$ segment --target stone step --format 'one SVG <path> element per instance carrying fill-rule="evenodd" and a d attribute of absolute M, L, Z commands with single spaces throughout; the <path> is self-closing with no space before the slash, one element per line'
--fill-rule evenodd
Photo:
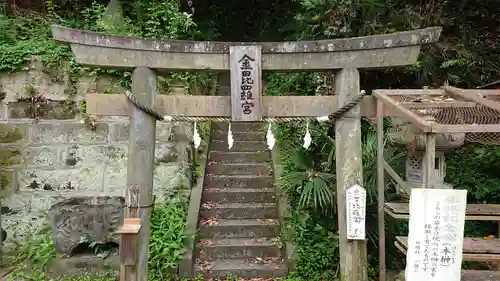
<path fill-rule="evenodd" d="M 261 131 L 241 132 L 234 132 L 233 130 L 232 134 L 235 141 L 261 141 L 265 142 L 266 140 L 266 132 Z M 227 131 L 214 131 L 211 136 L 211 140 L 221 140 L 226 141 L 227 139 Z"/>
<path fill-rule="evenodd" d="M 272 203 L 276 201 L 276 196 L 274 188 L 261 188 L 257 189 L 247 188 L 231 188 L 222 189 L 210 188 L 204 190 L 202 196 L 202 202 L 206 202 L 209 201 L 217 203 Z"/>
<path fill-rule="evenodd" d="M 225 151 L 244 152 L 248 151 L 253 152 L 263 152 L 268 151 L 267 144 L 263 141 L 234 141 L 233 145 L 231 149 L 228 148 L 228 144 L 226 140 L 212 140 L 210 143 L 210 151 Z"/>
<path fill-rule="evenodd" d="M 279 214 L 278 212 L 278 208 L 276 203 L 221 203 L 206 202 L 201 205 L 200 214 L 201 218 L 206 219 L 212 218 L 216 217 L 220 219 L 259 219 L 278 218 Z"/>
<path fill-rule="evenodd" d="M 231 125 L 231 130 L 233 133 L 236 132 L 267 132 L 267 124 L 262 122 L 232 122 Z M 221 131 L 227 133 L 228 129 L 228 123 L 226 122 L 213 122 L 211 127 L 213 132 Z"/>
<path fill-rule="evenodd" d="M 279 241 L 279 237 L 274 237 L 272 238 L 241 238 L 219 239 L 204 239 L 198 241 L 196 251 L 196 257 L 204 260 L 225 259 L 254 258 L 259 257 L 279 257 L 281 254 L 280 249 L 278 245 Z"/>
<path fill-rule="evenodd" d="M 210 278 L 227 278 L 228 275 L 239 278 L 249 279 L 254 278 L 275 278 L 286 277 L 288 273 L 286 267 L 281 258 L 260 258 L 258 259 L 237 259 L 219 260 L 209 261 L 197 260 L 195 268 L 195 274 L 203 274 L 203 276 L 207 281 Z"/>
<path fill-rule="evenodd" d="M 207 174 L 226 175 L 252 175 L 256 176 L 269 175 L 272 173 L 272 168 L 270 163 L 209 163 L 207 166 Z"/>
<path fill-rule="evenodd" d="M 242 220 L 210 219 L 208 220 L 200 220 L 199 230 L 199 239 L 206 239 L 245 238 L 274 237 L 280 236 L 280 230 L 279 221 L 276 219 L 246 219 Z"/>
<path fill-rule="evenodd" d="M 271 156 L 268 151 L 262 152 L 242 152 L 224 151 L 226 152 L 220 151 L 211 151 L 209 154 L 209 162 L 230 163 L 265 163 L 271 161 Z"/>
<path fill-rule="evenodd" d="M 231 188 L 272 188 L 274 185 L 274 179 L 272 176 L 234 175 L 206 175 L 204 183 L 206 188 L 216 188 L 221 189 L 230 187 Z"/>

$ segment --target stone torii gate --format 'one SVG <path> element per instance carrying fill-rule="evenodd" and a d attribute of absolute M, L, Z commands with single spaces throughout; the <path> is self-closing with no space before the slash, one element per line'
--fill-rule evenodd
<path fill-rule="evenodd" d="M 436 42 L 439 38 L 442 28 L 436 27 L 383 35 L 330 40 L 289 42 L 257 42 L 251 43 L 223 42 L 163 41 L 133 37 L 114 36 L 61 27 L 53 25 L 52 32 L 55 39 L 70 44 L 77 62 L 87 66 L 133 70 L 132 83 L 132 95 L 142 104 L 155 108 L 164 115 L 171 116 L 170 121 L 183 120 L 181 116 L 223 118 L 227 121 L 270 121 L 274 118 L 297 117 L 310 118 L 329 115 L 358 97 L 360 92 L 359 69 L 383 68 L 413 64 L 418 58 L 421 45 Z M 130 132 L 127 186 L 139 186 L 141 190 L 139 201 L 140 220 L 142 227 L 139 235 L 138 280 L 147 281 L 148 243 L 152 200 L 155 136 L 155 117 L 130 104 L 125 95 L 88 94 L 86 98 L 88 114 L 99 115 L 130 116 Z M 363 185 L 362 168 L 360 116 L 375 116 L 373 100 L 368 95 L 360 105 L 352 109 L 336 122 L 336 152 L 337 197 L 341 260 L 341 281 L 367 281 L 367 267 L 366 240 L 348 240 L 346 231 L 346 189 L 355 184 Z M 314 71 L 319 70 L 338 70 L 334 81 L 335 96 L 261 96 L 261 71 Z M 231 71 L 232 96 L 181 96 L 157 95 L 157 71 Z M 253 97 L 253 107 L 247 107 L 241 104 L 240 80 L 246 75 L 240 70 L 245 56 L 252 61 Z M 381 258 L 380 280 L 385 280 L 385 259 Z M 383 249 L 386 242 L 382 239 L 379 243 Z M 385 231 L 382 223 L 379 231 Z"/>

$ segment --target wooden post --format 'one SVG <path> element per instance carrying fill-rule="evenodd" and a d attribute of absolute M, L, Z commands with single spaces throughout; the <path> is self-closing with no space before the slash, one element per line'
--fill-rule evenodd
<path fill-rule="evenodd" d="M 435 188 L 435 157 L 436 159 L 435 150 L 436 138 L 435 134 L 431 133 L 425 133 L 425 144 L 424 165 L 425 169 L 424 174 L 424 188 Z"/>
<path fill-rule="evenodd" d="M 138 236 L 140 232 L 141 227 L 139 218 L 125 218 L 123 226 L 116 232 L 121 235 L 120 240 L 119 254 L 120 258 L 120 281 L 137 281 L 137 270 L 138 246 Z"/>
<path fill-rule="evenodd" d="M 262 79 L 261 68 L 261 46 L 255 45 L 250 46 L 230 46 L 230 63 L 231 67 L 230 71 L 231 83 L 231 109 L 232 121 L 262 121 L 261 106 Z"/>
<path fill-rule="evenodd" d="M 138 206 L 138 215 L 140 219 L 141 229 L 139 236 L 139 249 L 137 267 L 138 276 L 137 281 L 147 281 L 149 240 L 150 228 L 150 221 L 152 202 L 155 142 L 156 134 L 156 119 L 131 104 L 130 104 L 129 145 L 127 172 L 127 188 L 138 187 L 139 191 Z M 148 68 L 139 67 L 133 71 L 132 80 L 132 92 L 141 103 L 148 106 L 154 106 L 155 97 L 157 88 L 157 76 L 155 72 Z M 128 204 L 133 203 L 127 201 L 131 198 L 125 198 Z M 124 215 L 129 216 L 128 212 Z"/>
<path fill-rule="evenodd" d="M 367 281 L 367 262 L 366 241 L 362 240 L 347 240 L 347 233 L 346 210 L 346 190 L 353 185 L 358 184 L 363 186 L 361 144 L 361 132 L 360 107 L 356 106 L 337 121 L 335 127 L 336 153 L 337 196 L 340 254 L 341 281 Z M 360 87 L 359 70 L 352 68 L 339 70 L 335 78 L 335 92 L 338 97 L 338 107 L 341 107 L 360 94 Z"/>
<path fill-rule="evenodd" d="M 384 154 L 384 123 L 383 116 L 384 107 L 383 102 L 377 100 L 377 113 L 376 117 L 377 131 L 377 176 L 378 198 L 378 223 L 379 245 L 379 281 L 386 281 L 385 262 L 385 214 L 384 210 L 385 196 L 385 182 L 384 175 L 385 177 L 384 168 L 385 163 Z"/>

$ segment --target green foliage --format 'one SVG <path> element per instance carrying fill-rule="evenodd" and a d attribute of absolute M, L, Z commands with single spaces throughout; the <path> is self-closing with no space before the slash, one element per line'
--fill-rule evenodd
<path fill-rule="evenodd" d="M 170 197 L 165 202 L 155 205 L 152 213 L 149 255 L 149 280 L 170 280 L 169 272 L 178 262 L 184 253 L 186 243 L 192 239 L 194 234 L 189 234 L 185 232 L 185 226 L 187 215 L 187 208 L 189 197 L 186 190 L 176 190 L 175 195 Z M 45 229 L 40 232 L 28 236 L 20 243 L 14 247 L 7 254 L 7 263 L 16 266 L 12 277 L 23 277 L 35 281 L 41 281 L 46 280 L 45 276 L 48 264 L 55 256 L 55 249 L 52 237 L 49 229 Z M 95 256 L 99 258 L 106 258 L 111 254 L 110 247 L 88 240 L 88 247 L 92 249 Z M 67 281 L 83 281 L 88 279 L 81 277 L 68 277 Z M 106 279 L 92 280 L 101 281 L 114 280 L 116 279 Z"/>
<path fill-rule="evenodd" d="M 488 146 L 476 145 L 478 146 L 460 148 L 447 155 L 446 181 L 452 184 L 456 188 L 468 190 L 468 201 L 472 202 L 496 204 L 500 203 L 500 175 L 498 172 L 500 168 L 500 163 L 498 160 L 500 157 L 500 149 L 495 146 Z M 462 164 L 467 162 L 467 166 Z"/>
<path fill-rule="evenodd" d="M 311 145 L 307 150 L 302 148 L 303 138 L 306 129 L 304 125 L 282 124 L 277 126 L 276 133 L 277 143 L 281 151 L 281 163 L 283 167 L 283 173 L 280 183 L 280 189 L 284 190 L 292 207 L 292 217 L 287 221 L 287 226 L 297 247 L 298 261 L 293 275 L 308 280 L 334 280 L 339 269 L 337 266 L 339 257 L 338 246 L 337 236 L 336 187 L 335 174 L 336 170 L 334 128 L 330 123 L 310 123 L 309 128 L 313 141 Z M 369 123 L 363 121 L 362 128 L 362 156 L 364 181 L 363 185 L 367 191 L 367 234 L 371 245 L 377 245 L 378 238 L 377 233 L 376 200 L 377 196 L 376 175 L 376 158 L 377 148 L 376 135 Z M 312 73 L 298 73 L 289 75 L 277 74 L 270 75 L 267 86 L 267 94 L 277 95 L 298 92 L 303 95 L 314 95 L 328 89 L 320 75 Z M 404 154 L 402 150 L 387 142 L 384 147 L 384 155 L 387 162 L 392 166 L 401 167 Z M 394 186 L 391 181 L 385 184 L 387 194 L 394 193 Z M 370 258 L 371 263 L 376 264 L 376 258 Z M 375 247 L 370 246 L 370 252 L 374 253 Z M 376 274 L 376 270 L 371 270 L 369 274 Z"/>
<path fill-rule="evenodd" d="M 154 206 L 151 222 L 151 228 L 149 257 L 149 271 L 148 280 L 168 280 L 170 270 L 175 267 L 182 256 L 185 252 L 185 246 L 195 233 L 188 235 L 184 230 L 187 217 L 187 205 L 189 197 L 186 191 L 178 191 L 178 195 L 163 203 Z"/>
<path fill-rule="evenodd" d="M 85 72 L 97 75 L 109 75 L 118 78 L 118 84 L 126 88 L 131 88 L 131 75 L 130 71 L 97 68 L 93 69 L 83 68 L 75 62 L 69 46 L 54 41 L 51 37 L 50 25 L 54 23 L 70 27 L 117 35 L 136 36 L 159 39 L 190 39 L 200 37 L 200 31 L 192 19 L 192 15 L 179 11 L 179 1 L 174 0 L 164 1 L 137 1 L 133 7 L 113 8 L 94 2 L 78 11 L 70 11 L 55 4 L 51 1 L 47 1 L 47 14 L 38 14 L 22 11 L 10 16 L 0 15 L 0 72 L 13 72 L 25 69 L 32 60 L 32 56 L 39 56 L 45 72 L 51 76 L 54 82 L 67 82 L 70 87 L 68 94 L 75 94 L 79 75 Z M 207 92 L 214 75 L 210 73 L 195 74 L 189 73 L 172 73 L 164 77 L 159 77 L 167 93 L 173 81 L 181 81 L 189 93 Z M 64 81 L 66 73 L 70 76 Z"/>
<path fill-rule="evenodd" d="M 38 281 L 45 280 L 45 271 L 49 262 L 55 257 L 55 249 L 53 240 L 50 234 L 50 229 L 43 229 L 37 233 L 29 234 L 25 237 L 23 237 L 23 243 L 15 244 L 15 252 L 11 255 L 7 255 L 7 263 L 17 266 L 13 273 L 13 277 L 21 277 Z"/>
<path fill-rule="evenodd" d="M 311 216 L 311 214 L 302 210 L 295 210 L 286 225 L 291 234 L 293 239 L 297 246 L 296 253 L 298 261 L 290 277 L 313 281 L 330 280 L 336 280 L 338 274 L 339 254 L 339 245 L 337 232 L 331 229 L 334 223 L 325 221 L 319 221 Z"/>
<path fill-rule="evenodd" d="M 13 17 L 7 17 L 4 15 L 0 15 L 0 72 L 12 72 L 21 70 L 30 62 L 33 55 L 40 56 L 41 61 L 45 68 L 54 67 L 63 60 L 67 60 L 71 55 L 69 47 L 65 45 L 59 44 L 50 38 L 50 21 L 39 15 L 27 13 L 21 13 Z"/>

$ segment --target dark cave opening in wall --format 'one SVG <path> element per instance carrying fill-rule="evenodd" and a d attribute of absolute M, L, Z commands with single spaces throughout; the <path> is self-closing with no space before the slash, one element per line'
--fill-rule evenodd
<path fill-rule="evenodd" d="M 89 256 L 93 255 L 94 256 L 98 256 L 104 258 L 118 253 L 119 244 L 114 242 L 102 243 L 91 243 L 85 242 L 80 244 L 72 251 L 71 255 L 72 257 L 77 256 L 82 256 L 84 255 Z"/>

